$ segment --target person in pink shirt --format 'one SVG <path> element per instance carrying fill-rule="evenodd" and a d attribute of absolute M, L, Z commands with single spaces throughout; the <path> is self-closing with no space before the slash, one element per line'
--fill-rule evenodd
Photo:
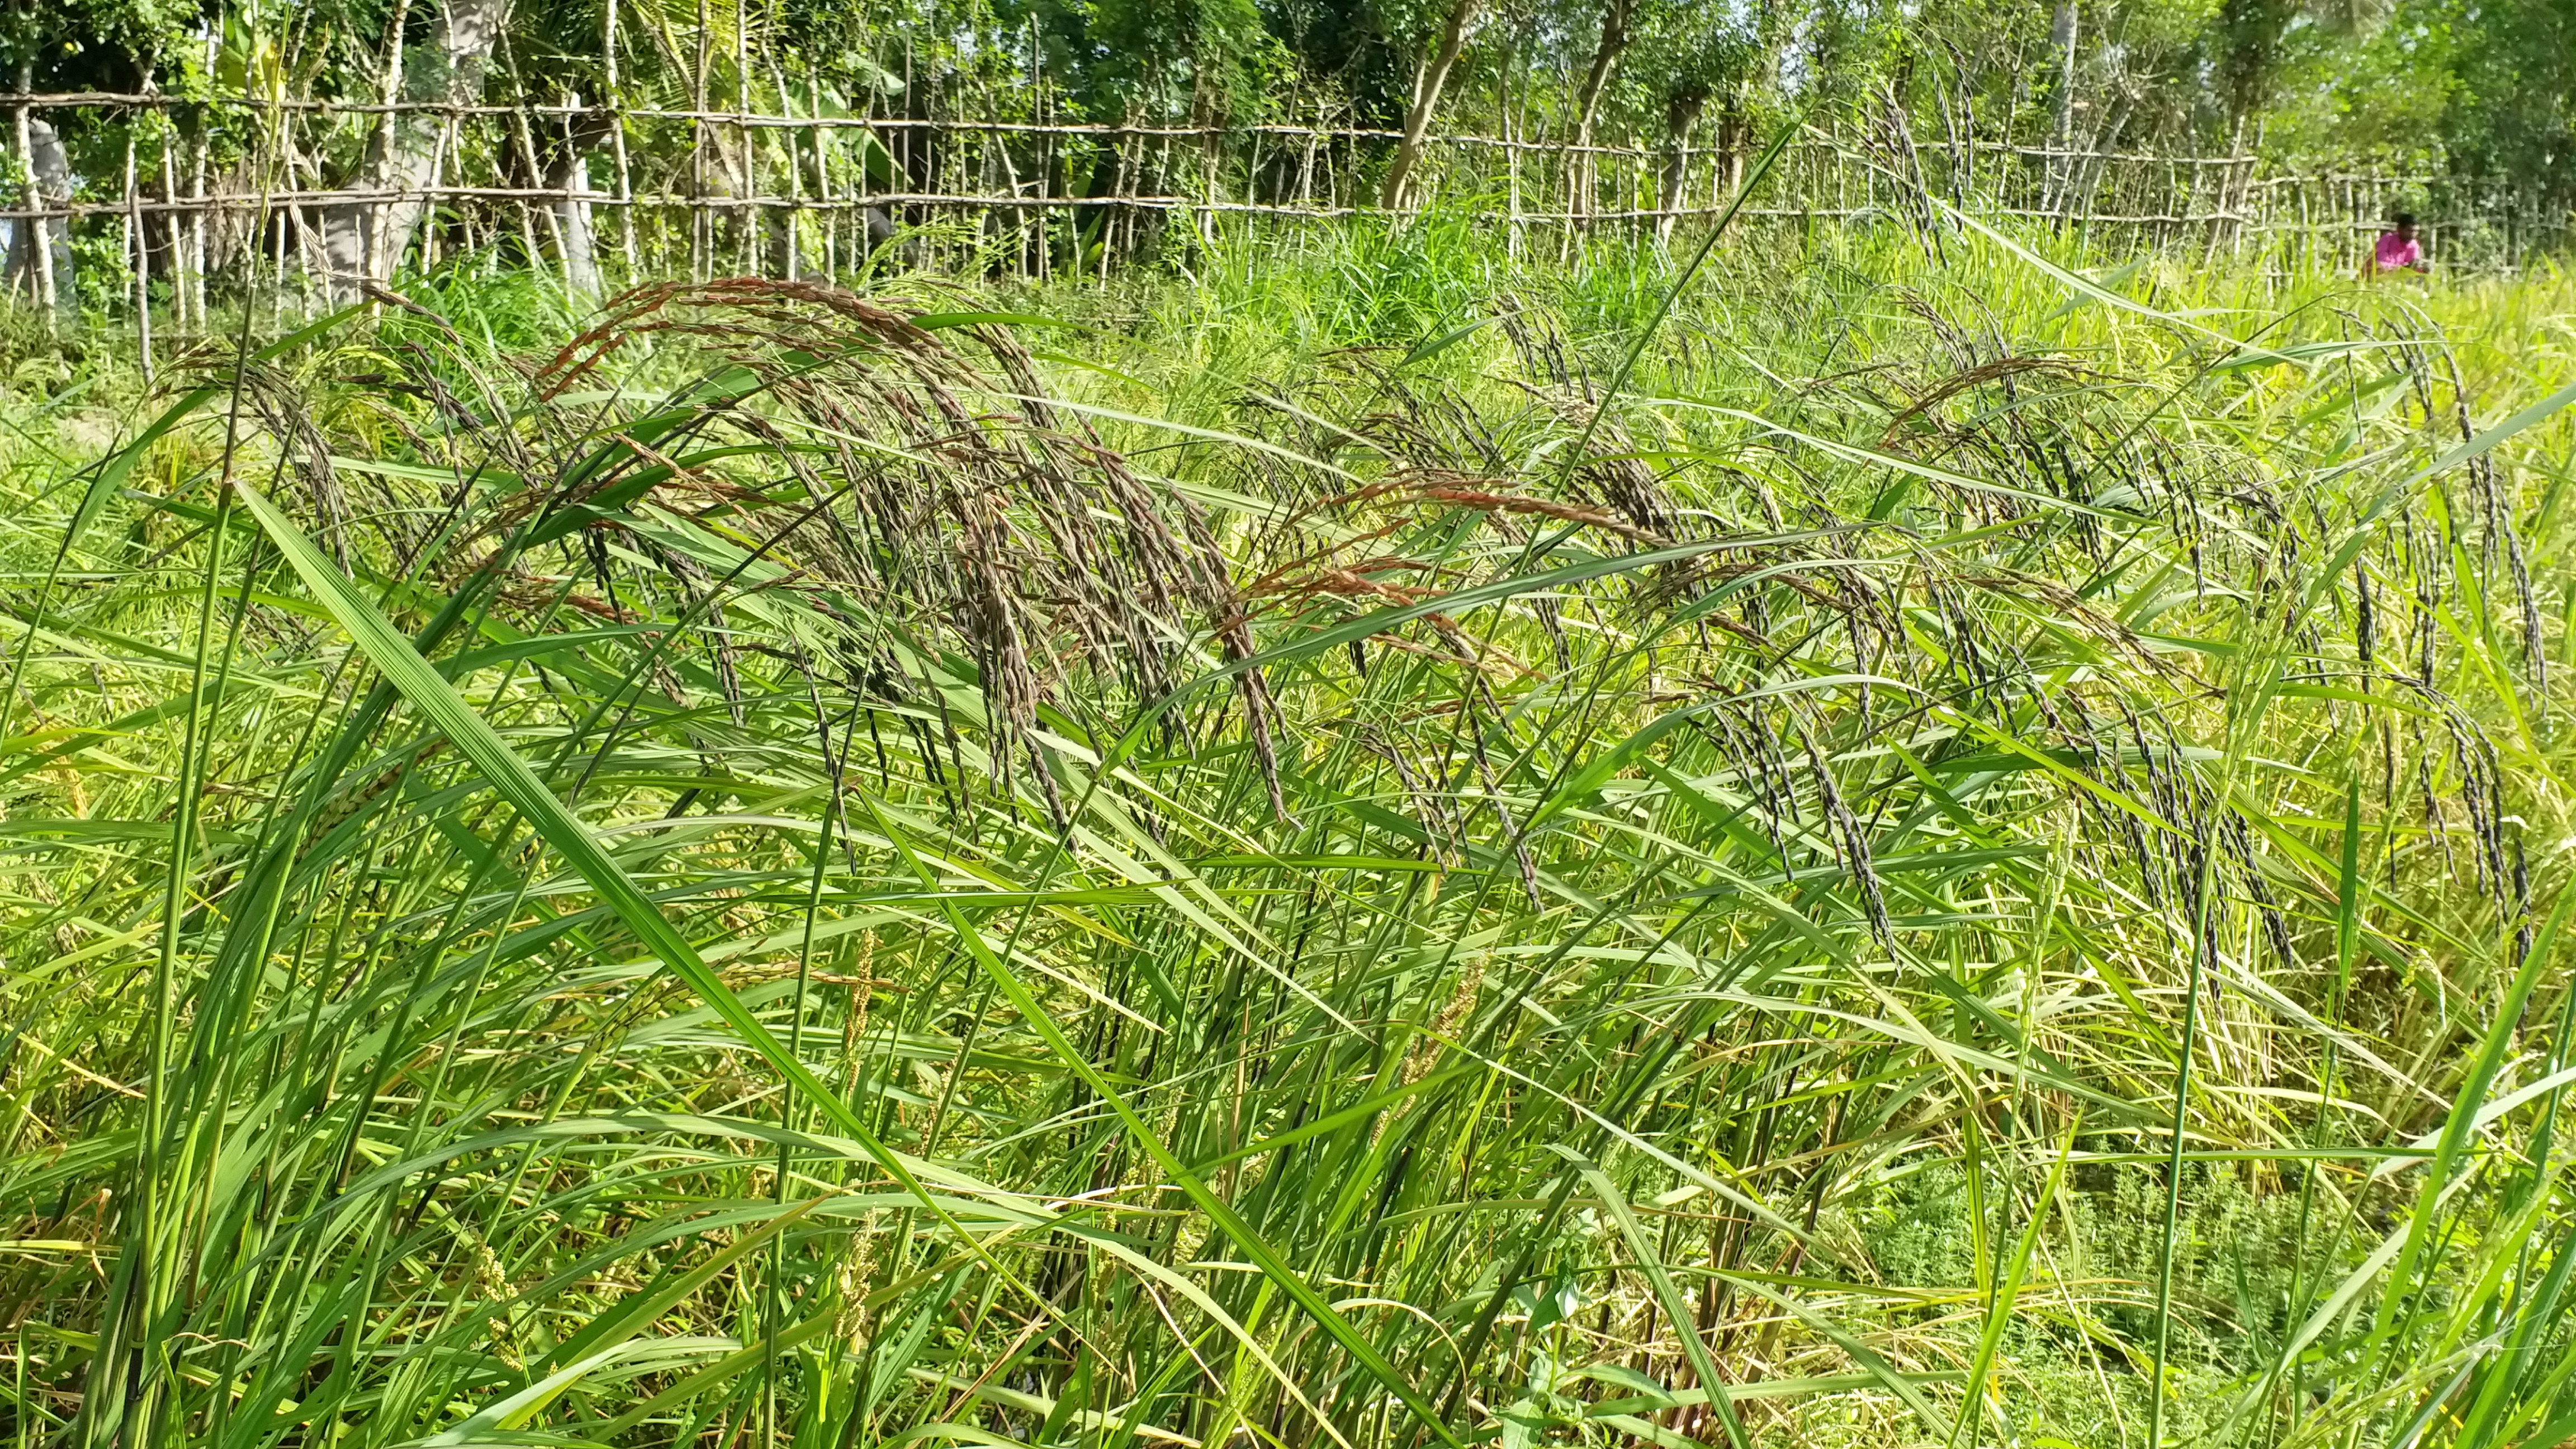
<path fill-rule="evenodd" d="M 2368 270 L 2373 274 L 2406 270 L 2422 273 L 2429 270 L 2417 237 L 2416 220 L 2410 213 L 2400 213 L 2395 216 L 2392 229 L 2380 235 L 2376 242 Z"/>

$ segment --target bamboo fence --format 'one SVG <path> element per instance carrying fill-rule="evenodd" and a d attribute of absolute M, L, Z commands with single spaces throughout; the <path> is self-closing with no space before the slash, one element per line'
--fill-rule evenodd
<path fill-rule="evenodd" d="M 1224 227 L 1294 224 L 1371 213 L 1397 131 L 1335 124 L 1109 124 L 1055 120 L 1041 86 L 1027 119 L 801 113 L 783 76 L 767 111 L 744 88 L 734 109 L 584 103 L 578 96 L 489 106 L 101 93 L 0 95 L 18 139 L 5 223 L 9 289 L 41 307 L 116 309 L 168 337 L 206 328 L 210 292 L 309 311 L 361 279 L 335 274 L 324 249 L 328 219 L 407 206 L 427 208 L 402 263 L 424 271 L 464 259 L 549 269 L 577 292 L 653 276 L 849 277 L 895 246 L 906 263 L 1037 275 L 1097 274 L 1141 256 L 1213 244 Z M 2567 218 L 2527 216 L 2507 191 L 2471 194 L 2443 178 L 2286 169 L 2252 156 L 2163 156 L 2014 143 L 1956 128 L 1924 141 L 1893 111 L 1800 137 L 1743 213 L 1761 228 L 1811 234 L 1818 225 L 1939 226 L 1944 208 L 2071 231 L 2106 253 L 2188 247 L 2210 263 L 2281 270 L 2357 267 L 2372 235 L 2400 204 L 2426 215 L 2428 253 L 2448 268 L 2510 270 L 2565 236 Z M 1406 205 L 1466 211 L 1502 229 L 1515 251 L 1566 254 L 1599 235 L 1666 236 L 1725 207 L 1747 164 L 1743 149 L 1691 137 L 1678 144 L 1588 144 L 1513 123 L 1507 106 L 1502 135 L 1442 135 L 1429 140 Z M 437 158 L 425 182 L 392 186 L 342 179 L 369 135 L 400 123 L 435 129 Z M 38 165 L 44 137 L 83 164 Z"/>

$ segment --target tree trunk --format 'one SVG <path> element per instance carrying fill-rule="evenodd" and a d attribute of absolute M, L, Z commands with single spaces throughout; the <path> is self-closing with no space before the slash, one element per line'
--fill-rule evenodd
<path fill-rule="evenodd" d="M 2051 42 L 2061 50 L 2061 68 L 2056 106 L 2057 141 L 2062 148 L 2071 145 L 2073 134 L 2073 116 L 2080 22 L 2077 0 L 2059 0 L 2052 23 Z"/>
<path fill-rule="evenodd" d="M 2080 21 L 2077 0 L 2059 0 L 2052 25 L 2051 40 L 2063 56 L 2055 101 L 2056 118 L 2055 148 L 2061 153 L 2049 169 L 2049 210 L 2061 201 L 2073 177 L 2073 150 L 2075 96 Z"/>
<path fill-rule="evenodd" d="M 334 207 L 325 217 L 325 253 L 333 295 L 344 300 L 356 296 L 361 281 L 384 281 L 401 264 L 434 204 L 425 191 L 436 184 L 454 131 L 454 117 L 409 111 L 393 114 L 372 139 L 358 184 L 363 190 L 394 193 L 389 198 Z M 480 102 L 489 59 L 508 18 L 510 0 L 440 0 L 436 33 L 426 50 L 401 56 L 398 98 L 408 104 L 459 106 Z M 400 46 L 398 27 L 392 45 Z"/>
<path fill-rule="evenodd" d="M 78 309 L 68 218 L 21 219 L 13 225 L 5 269 L 9 290 L 21 293 L 34 305 L 72 316 Z M 19 137 L 25 209 L 44 209 L 69 203 L 72 184 L 66 153 L 54 128 L 48 122 L 30 118 L 21 107 Z"/>
<path fill-rule="evenodd" d="M 700 209 L 706 221 L 708 276 L 732 275 L 757 269 L 757 239 L 763 235 L 761 209 L 737 204 L 757 196 L 754 165 L 747 137 L 740 128 L 709 123 L 705 128 L 704 161 L 696 196 L 700 201 L 720 203 Z"/>
<path fill-rule="evenodd" d="M 1608 0 L 1603 15 L 1601 32 L 1587 72 L 1576 97 L 1578 145 L 1590 145 L 1600 97 L 1615 66 L 1629 39 L 1629 28 L 1638 0 Z"/>
<path fill-rule="evenodd" d="M 558 219 L 558 237 L 566 291 L 577 306 L 595 299 L 599 291 L 592 212 L 585 154 L 568 144 L 554 159 L 546 185 L 563 195 L 553 203 Z"/>
<path fill-rule="evenodd" d="M 1453 0 L 1436 51 L 1418 75 L 1403 134 L 1382 188 L 1381 206 L 1392 211 L 1402 206 L 1405 190 L 1449 72 L 1463 46 L 1467 26 L 1472 22 L 1482 0 Z"/>
<path fill-rule="evenodd" d="M 1668 240 L 1677 222 L 1677 214 L 1684 203 L 1688 177 L 1688 141 L 1709 98 L 1704 90 L 1690 89 L 1674 93 L 1668 104 L 1668 153 L 1663 174 L 1656 233 L 1659 241 Z"/>
<path fill-rule="evenodd" d="M 1730 89 L 1716 126 L 1715 142 L 1724 175 L 1724 193 L 1731 196 L 1742 188 L 1746 146 L 1750 137 L 1750 122 L 1741 84 Z"/>
<path fill-rule="evenodd" d="M 1600 96 L 1628 38 L 1627 28 L 1638 0 L 1609 0 L 1603 12 L 1601 31 L 1589 67 L 1576 95 L 1577 120 L 1572 134 L 1569 176 L 1575 180 L 1570 192 L 1571 211 L 1589 215 L 1595 199 L 1597 170 L 1591 148 Z"/>

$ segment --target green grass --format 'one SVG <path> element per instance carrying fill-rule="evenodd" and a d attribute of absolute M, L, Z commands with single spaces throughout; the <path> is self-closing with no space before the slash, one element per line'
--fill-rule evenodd
<path fill-rule="evenodd" d="M 896 278 L 870 300 L 766 287 L 659 290 L 569 348 L 541 288 L 464 269 L 410 289 L 422 311 L 342 320 L 244 365 L 211 343 L 150 396 L 104 337 L 76 353 L 13 331 L 0 474 L 0 959 L 6 963 L 0 1414 L 18 1445 L 1153 1445 L 1716 1444 L 2540 1446 L 2576 1432 L 2567 1133 L 2568 566 L 2576 290 L 2560 277 L 2361 292 L 2325 277 L 2276 288 L 2186 259 L 2112 268 L 2041 239 L 1746 232 L 1683 289 L 1651 247 L 1516 262 L 1463 218 L 1219 240 L 1179 275 L 1035 291 Z"/>

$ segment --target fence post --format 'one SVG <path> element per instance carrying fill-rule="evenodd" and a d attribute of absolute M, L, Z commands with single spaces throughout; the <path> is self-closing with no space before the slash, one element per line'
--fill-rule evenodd
<path fill-rule="evenodd" d="M 148 287 L 149 265 L 140 201 L 134 137 L 129 126 L 124 155 L 125 231 L 125 255 L 131 259 L 133 292 L 138 334 L 138 355 L 144 384 L 147 390 L 153 385 L 153 374 Z"/>
<path fill-rule="evenodd" d="M 188 299 L 187 312 L 190 324 L 202 330 L 206 327 L 205 274 L 208 256 L 206 202 L 207 198 L 208 138 L 201 133 L 189 148 L 191 155 L 190 205 L 188 211 L 188 239 L 182 283 Z"/>
<path fill-rule="evenodd" d="M 698 44 L 691 84 L 691 149 L 689 167 L 690 279 L 699 283 L 705 281 L 712 247 L 708 231 L 711 218 L 705 205 L 706 179 L 705 152 L 706 144 L 707 70 L 711 57 L 712 34 L 707 0 L 697 0 Z"/>
<path fill-rule="evenodd" d="M 160 149 L 161 197 L 166 202 L 175 201 L 179 194 L 178 165 L 174 152 L 175 127 L 165 109 L 157 114 Z M 164 250 L 173 284 L 172 319 L 174 327 L 184 326 L 179 314 L 181 303 L 177 282 L 180 249 L 178 232 L 181 214 L 164 209 L 162 227 Z"/>
<path fill-rule="evenodd" d="M 525 159 L 532 188 L 545 187 L 549 180 L 549 170 L 536 148 L 527 107 L 522 96 L 521 103 L 511 106 L 510 117 L 512 129 Z M 527 267 L 532 274 L 542 271 L 543 263 L 530 213 L 538 209 L 535 202 L 522 198 L 517 207 L 523 244 L 527 250 Z M 570 264 L 566 249 L 564 203 L 543 208 L 547 232 L 560 264 L 568 273 Z"/>

